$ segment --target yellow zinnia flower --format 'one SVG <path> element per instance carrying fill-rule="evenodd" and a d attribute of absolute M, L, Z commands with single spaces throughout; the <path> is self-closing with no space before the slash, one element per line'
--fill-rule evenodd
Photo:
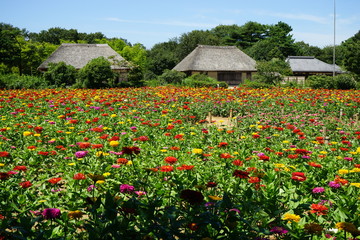
<path fill-rule="evenodd" d="M 301 218 L 299 215 L 289 213 L 285 213 L 282 218 L 284 220 L 288 220 L 288 223 L 293 222 L 299 222 Z"/>
<path fill-rule="evenodd" d="M 197 154 L 202 154 L 203 152 L 203 150 L 201 149 L 192 149 L 192 153 Z"/>

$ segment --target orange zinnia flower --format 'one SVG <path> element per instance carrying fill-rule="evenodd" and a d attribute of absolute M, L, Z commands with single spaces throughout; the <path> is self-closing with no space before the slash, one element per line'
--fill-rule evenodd
<path fill-rule="evenodd" d="M 320 204 L 311 204 L 311 208 L 310 212 L 312 213 L 316 213 L 318 215 L 326 215 L 328 210 L 329 209 L 325 206 Z"/>

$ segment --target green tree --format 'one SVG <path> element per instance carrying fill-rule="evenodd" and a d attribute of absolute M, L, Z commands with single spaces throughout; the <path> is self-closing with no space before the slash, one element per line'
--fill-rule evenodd
<path fill-rule="evenodd" d="M 324 46 L 326 47 L 322 48 L 321 53 L 318 57 L 318 59 L 325 62 L 329 64 L 333 64 L 333 53 L 334 47 L 332 46 Z M 336 45 L 335 48 L 335 63 L 340 66 L 344 65 L 345 55 L 345 47 L 342 45 Z"/>
<path fill-rule="evenodd" d="M 21 75 L 22 65 L 21 46 L 19 42 L 23 35 L 21 34 L 26 30 L 20 30 L 20 29 L 9 24 L 0 23 L 0 62 L 4 67 L 5 72 L 12 72 L 12 70 L 15 66 L 18 70 L 17 70 Z"/>
<path fill-rule="evenodd" d="M 129 45 L 128 45 L 123 48 L 120 54 L 128 61 L 131 62 L 139 67 L 142 72 L 143 72 L 146 66 L 147 57 L 147 53 L 145 48 L 142 44 L 138 43 L 130 47 Z"/>
<path fill-rule="evenodd" d="M 164 71 L 166 69 L 173 69 L 180 60 L 177 54 L 176 53 L 178 45 L 178 43 L 174 40 L 169 40 L 168 42 L 160 43 L 154 45 L 151 49 L 147 51 L 147 63 L 148 63 L 147 67 L 148 71 L 149 71 L 156 75 L 161 75 Z"/>
<path fill-rule="evenodd" d="M 100 88 L 112 86 L 114 85 L 114 81 L 115 75 L 111 69 L 111 64 L 108 60 L 103 57 L 99 57 L 88 62 L 79 72 L 76 87 L 89 88 Z"/>
<path fill-rule="evenodd" d="M 48 71 L 44 73 L 44 78 L 48 81 L 49 85 L 51 85 L 55 87 L 61 87 L 70 86 L 74 84 L 76 80 L 77 72 L 74 66 L 68 65 L 64 62 L 60 62 L 58 63 L 50 63 L 49 66 Z"/>
<path fill-rule="evenodd" d="M 261 61 L 257 62 L 257 72 L 254 77 L 256 81 L 262 82 L 267 84 L 278 85 L 282 80 L 284 76 L 287 76 L 292 74 L 291 68 L 290 67 L 288 63 L 282 60 L 273 58 L 271 61 Z"/>
<path fill-rule="evenodd" d="M 253 46 L 243 51 L 246 53 L 257 61 L 269 61 L 274 58 L 284 59 L 284 55 L 283 54 L 275 43 L 268 39 L 267 39 L 260 41 L 256 42 Z"/>
<path fill-rule="evenodd" d="M 179 60 L 184 58 L 200 44 L 205 45 L 220 45 L 221 41 L 221 39 L 213 34 L 211 31 L 207 30 L 208 31 L 198 30 L 194 30 L 194 31 L 184 34 L 182 34 L 178 41 L 179 42 L 177 50 Z"/>
<path fill-rule="evenodd" d="M 356 74 L 360 77 L 360 31 L 358 31 L 355 35 L 347 40 L 342 44 L 344 48 L 344 65 L 347 70 L 352 72 Z"/>
<path fill-rule="evenodd" d="M 312 46 L 307 43 L 303 42 L 305 41 L 301 41 L 299 42 L 295 42 L 294 44 L 295 50 L 296 48 L 295 55 L 296 56 L 313 56 L 317 58 L 321 55 L 322 51 L 319 47 L 315 46 Z"/>
<path fill-rule="evenodd" d="M 281 21 L 277 23 L 277 24 L 269 26 L 268 37 L 267 39 L 276 47 L 279 49 L 283 56 L 281 59 L 285 59 L 287 56 L 291 56 L 295 55 L 296 51 L 294 44 L 294 40 L 292 35 L 290 33 L 292 30 L 291 26 Z"/>

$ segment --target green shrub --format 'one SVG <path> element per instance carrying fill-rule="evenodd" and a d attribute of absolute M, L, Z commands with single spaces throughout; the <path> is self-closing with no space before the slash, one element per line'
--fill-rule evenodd
<path fill-rule="evenodd" d="M 186 78 L 182 81 L 182 85 L 184 86 L 193 87 L 215 87 L 228 88 L 228 84 L 225 82 L 221 82 L 204 74 L 202 74 L 196 73 L 198 74 L 191 75 L 191 76 Z"/>
<path fill-rule="evenodd" d="M 90 62 L 79 71 L 77 81 L 74 87 L 85 88 L 101 88 L 114 86 L 115 75 L 111 69 L 111 63 L 103 57 L 99 57 L 90 61 Z"/>
<path fill-rule="evenodd" d="M 48 83 L 43 77 L 31 76 L 27 75 L 9 74 L 2 74 L 4 75 L 0 75 L 0 88 L 11 89 L 40 89 L 47 88 L 49 87 Z"/>
<path fill-rule="evenodd" d="M 244 83 L 241 83 L 240 86 L 243 87 L 253 88 L 257 89 L 272 88 L 273 86 L 273 84 L 266 83 L 261 81 L 251 80 L 245 80 Z"/>
<path fill-rule="evenodd" d="M 334 77 L 322 75 L 312 75 L 314 76 L 309 76 L 306 81 L 306 85 L 311 88 L 316 89 L 334 89 L 335 87 L 335 82 L 333 78 Z"/>
<path fill-rule="evenodd" d="M 158 79 L 161 83 L 166 84 L 166 83 L 173 84 L 180 84 L 186 76 L 186 74 L 185 73 L 174 70 L 170 70 L 166 69 L 167 70 L 164 70 L 163 74 L 158 77 Z"/>
<path fill-rule="evenodd" d="M 140 67 L 133 67 L 129 72 L 127 77 L 127 81 L 120 82 L 120 86 L 119 84 L 120 87 L 122 83 L 123 84 L 135 87 L 140 87 L 144 85 L 143 81 L 143 73 Z"/>
<path fill-rule="evenodd" d="M 335 85 L 336 89 L 344 89 L 342 90 L 350 89 L 354 89 L 357 87 L 357 83 L 354 77 L 350 74 L 341 74 L 335 77 Z"/>
<path fill-rule="evenodd" d="M 51 63 L 50 62 L 48 71 L 44 73 L 44 77 L 49 83 L 51 85 L 55 87 L 62 87 L 69 86 L 73 85 L 76 81 L 77 72 L 74 66 L 68 65 L 64 62 L 60 62 L 58 63 Z"/>
<path fill-rule="evenodd" d="M 147 86 L 151 87 L 155 87 L 163 85 L 161 81 L 158 79 L 151 79 L 153 80 L 148 80 L 144 81 L 144 85 Z"/>

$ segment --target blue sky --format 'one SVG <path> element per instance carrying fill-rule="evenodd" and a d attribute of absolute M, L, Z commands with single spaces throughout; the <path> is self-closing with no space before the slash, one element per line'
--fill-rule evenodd
<path fill-rule="evenodd" d="M 0 22 L 7 23 L 20 28 L 25 28 L 31 32 L 38 32 L 54 27 L 59 27 L 68 29 L 73 28 L 85 33 L 101 32 L 108 37 L 115 37 L 127 39 L 131 44 L 142 43 L 148 50 L 156 43 L 164 42 L 193 30 L 209 30 L 221 24 L 233 24 L 242 25 L 249 21 L 254 21 L 263 24 L 275 24 L 280 21 L 287 23 L 293 28 L 292 34 L 296 41 L 303 41 L 312 45 L 322 47 L 333 44 L 333 32 L 334 0 L 224 0 L 220 1 L 208 0 L 204 1 L 186 0 L 179 1 L 141 0 L 103 0 L 99 1 L 85 0 L 0 0 Z M 336 0 L 336 43 L 338 44 L 352 36 L 360 30 L 360 0 Z"/>

